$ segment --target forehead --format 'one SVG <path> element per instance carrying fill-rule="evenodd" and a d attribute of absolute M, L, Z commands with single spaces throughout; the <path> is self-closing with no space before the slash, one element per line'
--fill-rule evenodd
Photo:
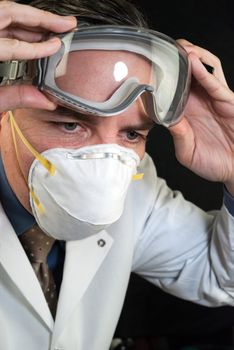
<path fill-rule="evenodd" d="M 126 80 L 133 77 L 137 79 L 139 83 L 150 84 L 152 79 L 152 64 L 148 59 L 140 55 L 126 51 L 90 50 L 85 50 L 81 51 L 71 52 L 68 55 L 63 57 L 56 69 L 55 76 L 55 81 L 59 88 L 67 92 L 92 101 L 104 101 L 109 98 L 120 85 Z"/>

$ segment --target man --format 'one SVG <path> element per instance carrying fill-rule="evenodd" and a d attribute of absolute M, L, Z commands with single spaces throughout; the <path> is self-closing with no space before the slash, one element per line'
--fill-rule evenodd
<path fill-rule="evenodd" d="M 233 197 L 234 193 L 233 168 L 233 108 L 234 94 L 227 87 L 219 60 L 209 52 L 184 40 L 179 41 L 187 52 L 193 78 L 188 102 L 181 118 L 174 123 L 174 116 L 163 106 L 173 105 L 176 95 L 168 95 L 165 77 L 178 79 L 178 74 L 173 74 L 186 60 L 183 50 L 158 35 L 151 37 L 147 30 L 142 32 L 153 45 L 164 44 L 164 59 L 156 54 L 157 62 L 135 39 L 131 43 L 131 49 L 122 50 L 122 46 L 113 47 L 114 34 L 110 29 L 111 40 L 99 43 L 94 52 L 90 48 L 90 43 L 97 45 L 92 36 L 105 34 L 102 29 L 89 32 L 89 24 L 117 24 L 142 26 L 142 20 L 137 11 L 124 1 L 110 1 L 87 2 L 63 1 L 55 9 L 54 1 L 36 1 L 34 5 L 43 9 L 77 16 L 82 33 L 86 33 L 83 50 L 79 48 L 76 33 L 65 37 L 64 44 L 68 51 L 59 50 L 59 40 L 34 44 L 1 39 L 1 61 L 12 59 L 32 59 L 53 54 L 58 49 L 62 57 L 54 55 L 42 69 L 45 74 L 47 67 L 53 66 L 53 82 L 48 69 L 48 89 L 45 96 L 31 85 L 1 86 L 1 155 L 2 159 L 1 186 L 1 199 L 3 207 L 1 214 L 0 277 L 1 322 L 0 349 L 108 349 L 119 316 L 131 269 L 174 295 L 208 306 L 233 305 Z M 206 213 L 184 200 L 180 193 L 172 192 L 161 179 L 157 178 L 151 159 L 145 152 L 146 137 L 155 119 L 168 127 L 173 137 L 177 156 L 181 163 L 201 176 L 212 181 L 222 181 L 225 186 L 224 205 L 216 215 Z M 26 6 L 3 2 L 1 8 L 2 36 L 16 36 L 18 40 L 25 38 L 30 42 L 39 41 L 43 38 L 38 26 L 54 32 L 71 30 L 74 26 L 73 20 L 66 21 Z M 45 239 L 45 243 L 53 246 L 48 262 L 54 272 L 59 298 L 54 321 L 37 278 L 27 257 L 28 247 L 23 249 L 23 235 L 31 227 L 42 235 L 34 219 L 42 230 L 56 239 L 55 243 Z M 131 37 L 143 39 L 139 31 L 125 29 L 123 33 L 131 42 Z M 163 93 L 155 98 L 152 86 L 163 87 Z M 125 90 L 130 96 L 142 92 L 131 103 L 125 99 Z M 144 102 L 143 96 L 156 104 L 155 110 Z M 214 67 L 213 75 L 208 72 L 202 62 Z M 165 60 L 173 66 L 172 73 L 163 64 Z M 108 115 L 108 109 L 118 108 L 116 115 Z M 167 53 L 167 48 L 179 59 L 180 64 Z M 183 98 L 187 91 L 187 81 L 182 80 L 184 85 Z M 8 101 L 14 90 L 14 103 Z M 131 182 L 132 177 L 140 179 L 143 172 L 143 179 Z M 16 22 L 11 28 L 11 19 Z M 32 239 L 27 245 L 36 243 Z M 56 99 L 52 91 L 56 90 Z"/>

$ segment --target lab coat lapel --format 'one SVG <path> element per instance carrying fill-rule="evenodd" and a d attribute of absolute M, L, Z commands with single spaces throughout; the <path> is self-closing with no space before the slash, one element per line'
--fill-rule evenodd
<path fill-rule="evenodd" d="M 16 235 L 0 204 L 0 263 L 7 273 L 15 285 L 19 290 L 27 301 L 40 317 L 49 329 L 53 329 L 54 322 L 38 280 L 26 255 Z"/>
<path fill-rule="evenodd" d="M 66 247 L 66 254 L 63 277 L 58 304 L 54 334 L 54 341 L 55 343 L 62 331 L 67 324 L 69 318 L 78 304 L 105 258 L 110 250 L 113 243 L 113 238 L 104 230 L 99 233 L 86 239 L 75 241 L 67 242 Z"/>

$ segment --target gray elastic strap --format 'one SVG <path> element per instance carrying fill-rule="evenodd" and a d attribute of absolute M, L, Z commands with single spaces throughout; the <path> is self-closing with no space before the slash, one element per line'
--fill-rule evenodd
<path fill-rule="evenodd" d="M 26 61 L 22 61 L 12 60 L 14 61 L 2 62 L 0 64 L 0 77 L 5 78 L 4 80 L 15 80 L 23 77 L 25 73 L 26 67 Z"/>

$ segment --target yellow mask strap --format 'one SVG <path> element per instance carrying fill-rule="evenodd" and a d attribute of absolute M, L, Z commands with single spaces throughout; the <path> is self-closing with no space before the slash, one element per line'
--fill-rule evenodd
<path fill-rule="evenodd" d="M 32 146 L 27 140 L 22 133 L 14 118 L 12 111 L 9 111 L 10 121 L 12 133 L 13 141 L 19 166 L 20 166 L 20 162 L 19 157 L 17 144 L 16 139 L 16 131 L 21 140 L 27 148 L 42 165 L 48 170 L 49 174 L 53 176 L 55 173 L 56 169 L 54 165 L 35 150 Z M 34 192 L 30 187 L 29 189 L 30 193 L 32 198 L 33 198 L 34 202 L 38 209 L 41 214 L 45 213 L 44 212 L 44 209 L 38 198 Z M 28 183 L 24 175 L 23 170 L 22 173 L 26 184 L 28 187 Z"/>
<path fill-rule="evenodd" d="M 48 160 L 41 155 L 41 154 L 37 152 L 27 140 L 22 133 L 15 120 L 13 115 L 12 111 L 9 111 L 11 127 L 12 129 L 13 139 L 17 155 L 18 158 L 18 153 L 17 149 L 15 131 L 16 131 L 21 140 L 27 148 L 42 165 L 47 169 L 50 174 L 50 175 L 54 175 L 56 170 L 55 166 Z"/>
<path fill-rule="evenodd" d="M 144 176 L 144 173 L 139 173 L 137 174 L 136 174 L 132 176 L 132 180 L 137 181 L 138 180 L 142 180 Z"/>

